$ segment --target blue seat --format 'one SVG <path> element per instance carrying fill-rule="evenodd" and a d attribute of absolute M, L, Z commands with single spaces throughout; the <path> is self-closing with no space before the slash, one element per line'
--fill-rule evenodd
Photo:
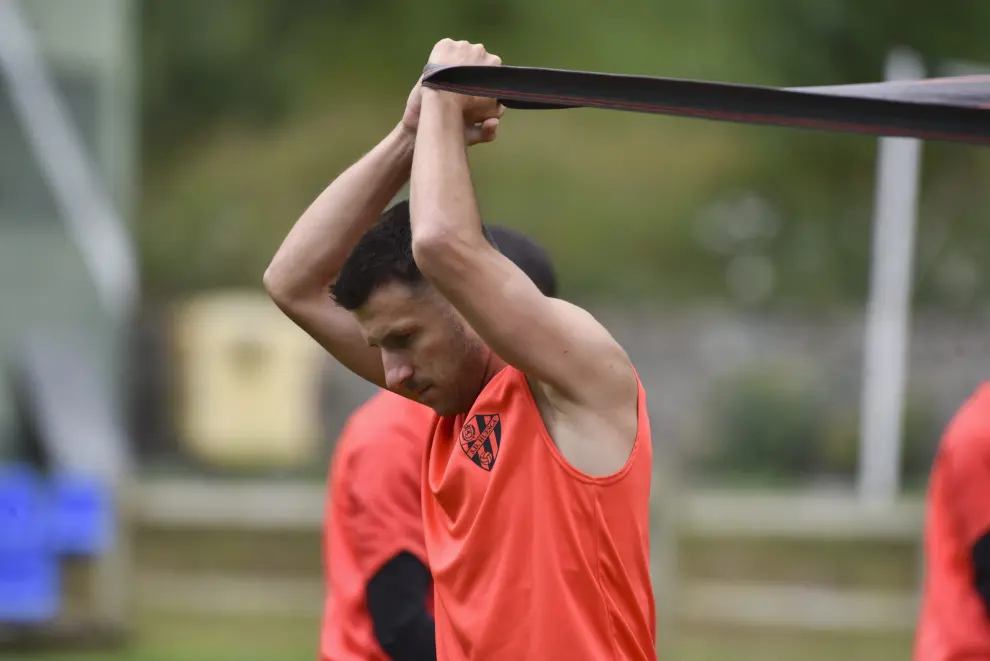
<path fill-rule="evenodd" d="M 50 525 L 50 541 L 54 553 L 91 556 L 99 554 L 108 549 L 112 541 L 114 526 L 110 496 L 98 480 L 80 476 L 62 474 L 54 476 L 50 483 L 51 504 Z"/>
<path fill-rule="evenodd" d="M 61 555 L 97 555 L 107 549 L 112 541 L 114 526 L 111 496 L 97 480 L 75 475 L 60 474 L 49 478 L 41 476 L 29 464 L 0 464 L 0 624 L 29 624 L 47 622 L 57 615 L 61 602 Z"/>
<path fill-rule="evenodd" d="M 21 552 L 30 550 L 39 551 L 46 547 L 48 534 L 46 500 L 44 486 L 36 472 L 29 466 L 22 464 L 0 464 L 0 551 Z"/>
<path fill-rule="evenodd" d="M 9 550 L 0 550 L 0 622 L 8 624 L 35 624 L 52 620 L 58 613 L 61 600 L 60 570 L 57 556 L 42 549 Z"/>

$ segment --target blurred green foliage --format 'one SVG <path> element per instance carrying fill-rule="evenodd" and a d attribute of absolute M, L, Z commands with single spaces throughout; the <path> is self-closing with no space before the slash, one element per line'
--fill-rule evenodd
<path fill-rule="evenodd" d="M 719 473 L 725 471 L 751 478 L 774 479 L 796 478 L 804 479 L 816 473 L 826 417 L 821 395 L 811 380 L 774 365 L 758 370 L 747 370 L 733 375 L 714 389 L 710 421 L 712 428 L 709 435 L 714 441 L 700 467 L 704 471 Z"/>
<path fill-rule="evenodd" d="M 981 32 L 990 21 L 990 5 L 959 0 L 933 4 L 808 0 L 576 3 L 553 0 L 434 0 L 428 4 L 397 0 L 213 0 L 143 0 L 142 5 L 142 103 L 145 191 L 138 227 L 148 294 L 167 295 L 213 286 L 258 286 L 264 267 L 291 223 L 324 185 L 392 127 L 433 43 L 445 35 L 482 42 L 509 63 L 779 85 L 833 84 L 879 80 L 888 49 L 908 45 L 929 59 L 966 58 L 990 65 L 990 45 Z M 473 152 L 482 207 L 487 216 L 526 229 L 547 243 L 559 263 L 563 284 L 571 296 L 646 297 L 656 300 L 731 299 L 733 264 L 753 255 L 770 265 L 773 277 L 768 295 L 746 299 L 750 305 L 861 305 L 867 280 L 876 140 L 864 137 L 585 110 L 508 115 L 498 142 Z M 982 226 L 990 201 L 990 159 L 984 149 L 932 144 L 926 146 L 918 283 L 918 302 L 969 307 L 990 291 L 990 277 L 977 266 L 990 258 Z M 743 218 L 755 208 L 756 232 Z"/>
<path fill-rule="evenodd" d="M 702 450 L 692 457 L 703 479 L 714 478 L 756 483 L 799 484 L 818 479 L 850 484 L 855 480 L 859 458 L 859 420 L 854 402 L 836 400 L 834 392 L 817 372 L 809 373 L 791 366 L 774 363 L 752 366 L 730 375 L 717 384 L 711 395 L 709 419 Z M 941 431 L 942 422 L 925 398 L 909 394 L 904 413 L 901 476 L 906 487 L 913 488 L 925 484 Z"/>

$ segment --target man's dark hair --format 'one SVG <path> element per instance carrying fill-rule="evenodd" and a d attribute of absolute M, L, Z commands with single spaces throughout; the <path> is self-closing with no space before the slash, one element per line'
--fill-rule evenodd
<path fill-rule="evenodd" d="M 330 292 L 336 303 L 345 309 L 354 310 L 362 306 L 376 288 L 390 282 L 397 282 L 414 287 L 423 282 L 424 278 L 414 260 L 412 248 L 412 235 L 408 201 L 404 200 L 387 209 L 369 230 L 358 242 L 342 267 L 335 283 L 331 285 Z M 485 237 L 531 278 L 545 295 L 556 296 L 557 288 L 555 271 L 548 255 L 544 249 L 520 232 L 502 227 L 485 227 Z"/>
<path fill-rule="evenodd" d="M 519 267 L 536 285 L 545 296 L 557 297 L 557 277 L 551 258 L 544 248 L 526 235 L 519 231 L 503 226 L 489 226 L 489 231 L 498 250 Z"/>

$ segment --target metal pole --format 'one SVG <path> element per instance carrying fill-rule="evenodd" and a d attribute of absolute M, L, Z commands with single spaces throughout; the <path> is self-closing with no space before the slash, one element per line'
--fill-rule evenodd
<path fill-rule="evenodd" d="M 910 311 L 921 149 L 920 140 L 905 138 L 880 138 L 879 143 L 869 296 L 866 313 L 860 436 L 859 492 L 864 504 L 885 507 L 893 505 L 899 490 L 903 408 L 909 335 Z M 924 78 L 924 69 L 919 59 L 910 51 L 896 50 L 887 57 L 886 80 L 909 80 Z"/>

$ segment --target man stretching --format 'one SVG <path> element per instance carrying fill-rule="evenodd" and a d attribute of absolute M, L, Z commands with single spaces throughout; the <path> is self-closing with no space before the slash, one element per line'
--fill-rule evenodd
<path fill-rule="evenodd" d="M 326 188 L 294 225 L 265 274 L 266 288 L 278 306 L 343 364 L 366 379 L 432 408 L 436 413 L 424 463 L 423 510 L 427 556 L 433 577 L 437 657 L 443 661 L 655 659 L 655 614 L 649 571 L 649 504 L 652 448 L 644 389 L 625 351 L 587 311 L 543 294 L 525 274 L 491 244 L 481 222 L 466 152 L 469 143 L 493 141 L 503 109 L 495 101 L 414 87 L 400 124 L 379 144 Z M 480 45 L 444 40 L 436 45 L 428 62 L 441 65 L 498 65 L 501 61 Z M 384 209 L 407 179 L 410 183 L 409 214 Z M 325 301 L 328 285 L 337 305 Z"/>

